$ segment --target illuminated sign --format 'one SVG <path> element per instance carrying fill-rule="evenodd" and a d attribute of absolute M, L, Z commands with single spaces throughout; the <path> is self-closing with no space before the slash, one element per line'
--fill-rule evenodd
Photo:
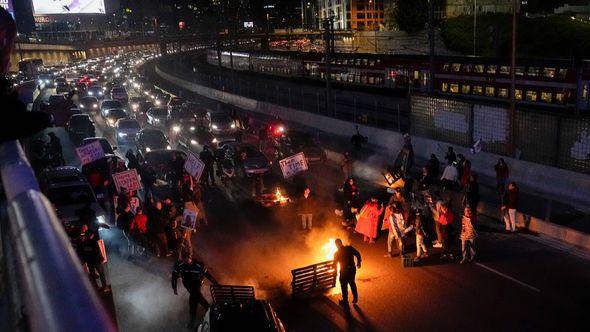
<path fill-rule="evenodd" d="M 105 12 L 104 0 L 32 0 L 35 15 L 58 14 L 104 14 Z"/>
<path fill-rule="evenodd" d="M 254 26 L 254 22 L 244 22 L 243 24 L 244 28 L 253 28 Z"/>

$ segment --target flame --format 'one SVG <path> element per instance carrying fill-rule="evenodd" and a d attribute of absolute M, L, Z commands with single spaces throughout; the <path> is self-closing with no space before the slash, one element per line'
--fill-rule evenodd
<path fill-rule="evenodd" d="M 284 204 L 288 202 L 289 198 L 285 196 L 282 195 L 278 187 L 277 187 L 275 195 L 276 195 L 276 201 L 280 203 L 280 204 Z"/>
<path fill-rule="evenodd" d="M 327 243 L 325 243 L 322 247 L 322 252 L 325 256 L 327 260 L 333 260 L 334 258 L 334 254 L 336 253 L 337 249 L 335 242 L 335 239 L 331 238 L 330 238 Z"/>

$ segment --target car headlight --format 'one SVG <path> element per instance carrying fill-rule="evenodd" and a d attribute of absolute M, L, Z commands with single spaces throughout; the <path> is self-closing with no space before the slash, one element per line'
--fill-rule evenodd
<path fill-rule="evenodd" d="M 108 122 L 112 125 L 114 125 L 115 121 L 113 119 L 109 119 Z"/>
<path fill-rule="evenodd" d="M 39 84 L 42 84 L 43 82 L 43 80 L 39 80 Z"/>
<path fill-rule="evenodd" d="M 232 129 L 237 127 L 236 126 L 235 124 L 231 124 L 231 127 Z"/>
<path fill-rule="evenodd" d="M 103 95 L 103 92 L 101 91 L 99 91 L 99 95 Z"/>
<path fill-rule="evenodd" d="M 84 104 L 80 104 L 80 108 L 82 109 L 85 108 Z"/>
<path fill-rule="evenodd" d="M 214 124 L 212 125 L 212 129 L 218 129 L 218 126 Z"/>
<path fill-rule="evenodd" d="M 132 108 L 136 109 L 137 108 L 139 107 L 138 103 L 134 103 L 133 105 L 132 103 Z"/>
<path fill-rule="evenodd" d="M 161 105 L 161 101 L 160 100 L 156 100 L 155 103 L 155 105 L 160 106 Z"/>
<path fill-rule="evenodd" d="M 190 143 L 193 145 L 197 145 L 198 143 L 196 140 L 192 139 L 191 138 Z"/>
<path fill-rule="evenodd" d="M 98 104 L 93 104 L 93 106 L 92 104 L 93 108 L 97 108 L 98 106 Z"/>
<path fill-rule="evenodd" d="M 167 150 L 171 150 L 172 149 L 170 145 L 169 144 L 166 148 Z"/>
<path fill-rule="evenodd" d="M 160 119 L 156 118 L 154 118 L 154 122 L 157 123 L 161 122 L 160 121 Z"/>
<path fill-rule="evenodd" d="M 217 138 L 213 138 L 212 141 L 212 143 L 217 143 L 218 142 Z"/>
<path fill-rule="evenodd" d="M 180 132 L 181 129 L 180 126 L 173 126 L 173 131 L 177 133 Z"/>
<path fill-rule="evenodd" d="M 49 80 L 45 80 L 45 83 L 48 84 L 51 82 Z"/>
<path fill-rule="evenodd" d="M 94 94 L 92 93 L 94 92 L 90 91 L 89 90 L 88 95 L 92 96 Z"/>
<path fill-rule="evenodd" d="M 197 129 L 193 126 L 191 126 L 190 129 L 191 131 L 195 131 L 193 130 Z"/>
<path fill-rule="evenodd" d="M 282 126 L 278 128 L 278 131 L 282 133 L 283 131 L 284 133 L 284 126 L 283 128 Z"/>
<path fill-rule="evenodd" d="M 145 152 L 149 152 L 152 150 L 148 147 L 147 146 L 145 150 L 147 151 Z"/>
<path fill-rule="evenodd" d="M 117 134 L 119 135 L 118 136 L 122 138 L 122 137 L 126 137 L 127 135 L 127 133 L 121 132 Z"/>

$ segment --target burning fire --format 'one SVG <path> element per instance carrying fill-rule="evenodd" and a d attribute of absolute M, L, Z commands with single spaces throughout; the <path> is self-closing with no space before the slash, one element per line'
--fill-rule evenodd
<path fill-rule="evenodd" d="M 337 249 L 336 245 L 335 244 L 335 239 L 331 238 L 330 238 L 327 243 L 325 243 L 322 247 L 322 252 L 325 256 L 327 260 L 333 260 L 334 258 L 334 254 L 336 253 Z"/>
<path fill-rule="evenodd" d="M 289 200 L 289 198 L 285 196 L 282 195 L 278 187 L 277 187 L 275 195 L 276 195 L 276 201 L 281 204 L 284 204 L 288 202 Z"/>

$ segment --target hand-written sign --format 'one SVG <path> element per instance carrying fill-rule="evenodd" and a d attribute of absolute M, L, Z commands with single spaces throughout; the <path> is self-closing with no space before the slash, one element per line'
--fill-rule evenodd
<path fill-rule="evenodd" d="M 184 165 L 184 169 L 192 176 L 196 179 L 199 180 L 205 166 L 205 164 L 197 157 L 193 154 L 189 153 L 185 163 Z"/>
<path fill-rule="evenodd" d="M 121 192 L 121 188 L 125 188 L 126 192 L 131 191 L 139 190 L 141 187 L 141 183 L 136 169 L 131 169 L 129 170 L 113 174 L 113 178 L 116 188 L 117 192 Z"/>
<path fill-rule="evenodd" d="M 103 158 L 105 154 L 99 141 L 95 141 L 93 142 L 76 148 L 76 153 L 81 161 L 81 165 L 85 165 L 92 162 Z"/>
<path fill-rule="evenodd" d="M 308 165 L 304 154 L 301 152 L 294 155 L 279 161 L 279 164 L 284 177 L 284 178 L 288 178 L 296 174 L 308 169 Z"/>

